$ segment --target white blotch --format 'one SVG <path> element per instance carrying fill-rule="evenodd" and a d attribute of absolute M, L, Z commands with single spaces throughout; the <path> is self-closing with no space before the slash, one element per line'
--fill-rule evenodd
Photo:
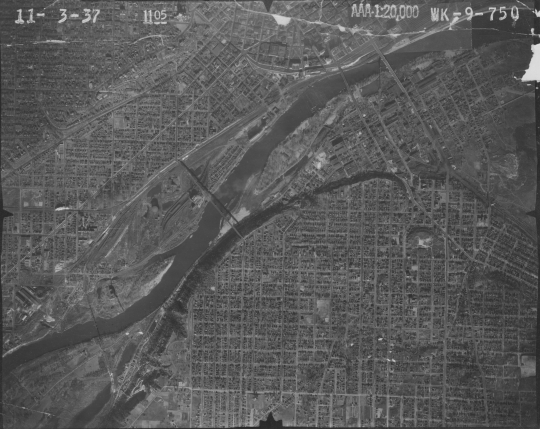
<path fill-rule="evenodd" d="M 281 25 L 286 26 L 290 23 L 291 19 L 290 17 L 281 16 L 281 15 L 272 14 L 278 25 Z"/>
<path fill-rule="evenodd" d="M 531 45 L 531 49 L 533 53 L 533 55 L 530 62 L 529 67 L 526 71 L 521 80 L 524 82 L 531 81 L 540 81 L 540 45 Z"/>

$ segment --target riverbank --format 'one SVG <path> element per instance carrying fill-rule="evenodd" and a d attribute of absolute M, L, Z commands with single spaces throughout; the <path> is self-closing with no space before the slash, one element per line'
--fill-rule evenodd
<path fill-rule="evenodd" d="M 23 346 L 4 357 L 3 368 L 7 371 L 49 352 L 90 340 L 97 336 L 96 326 L 102 336 L 121 331 L 151 313 L 164 304 L 177 288 L 180 281 L 186 276 L 193 264 L 209 250 L 219 233 L 222 216 L 213 206 L 207 205 L 196 230 L 192 235 L 178 246 L 160 257 L 174 256 L 173 264 L 150 293 L 133 304 L 120 314 L 110 319 L 97 318 L 96 323 L 90 322 L 79 324 L 63 332 L 50 334 L 40 340 Z M 304 121 L 326 106 L 327 102 L 346 90 L 341 74 L 337 73 L 324 77 L 308 86 L 283 114 L 279 116 L 272 127 L 254 144 L 249 148 L 237 166 L 218 189 L 216 195 L 229 210 L 240 204 L 242 198 L 252 198 L 243 194 L 249 179 L 260 173 L 272 151 Z M 357 65 L 345 72 L 348 83 L 353 85 L 361 82 L 371 75 L 379 71 L 378 62 Z M 426 53 L 422 52 L 402 54 L 398 52 L 388 55 L 387 59 L 393 67 L 398 68 L 410 61 Z M 221 238 L 227 241 L 232 230 Z M 252 222 L 254 214 L 245 219 L 246 222 Z M 244 206 L 251 212 L 256 213 L 250 206 Z"/>

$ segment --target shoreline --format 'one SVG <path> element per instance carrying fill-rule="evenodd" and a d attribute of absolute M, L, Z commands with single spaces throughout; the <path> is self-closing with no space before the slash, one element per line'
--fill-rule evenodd
<path fill-rule="evenodd" d="M 304 105 L 313 106 L 324 103 L 324 107 L 331 100 L 337 96 L 343 91 L 344 87 L 341 77 L 338 72 L 334 72 L 327 75 L 322 76 L 318 79 L 314 79 L 311 85 L 306 85 L 299 94 L 295 101 L 287 104 L 287 109 L 280 115 L 276 119 L 275 125 L 283 119 L 281 126 L 281 134 L 285 133 L 284 139 L 289 133 L 286 128 L 294 127 L 295 130 L 298 125 L 297 121 L 303 122 L 304 119 L 298 115 L 297 108 Z M 159 288 L 159 284 L 145 297 L 135 302 L 122 313 L 111 319 L 98 319 L 99 324 L 107 326 L 106 331 L 120 331 L 125 323 L 122 319 L 133 317 L 133 313 L 142 308 L 141 306 L 150 304 L 142 301 L 146 298 L 150 300 L 156 299 L 160 301 L 155 308 L 162 307 L 175 293 L 180 282 L 183 283 L 193 268 L 199 264 L 199 260 L 211 249 L 207 248 L 202 251 L 201 255 L 192 262 L 193 266 L 182 273 L 174 286 L 169 285 L 165 288 Z M 68 330 L 58 333 L 51 333 L 51 341 L 55 340 L 61 343 L 66 341 L 64 339 L 60 340 L 61 336 L 75 336 L 74 341 L 48 350 L 43 351 L 35 356 L 30 357 L 26 359 L 20 359 L 16 362 L 4 362 L 9 367 L 10 363 L 15 368 L 44 354 L 49 353 L 60 348 L 66 347 L 86 341 L 87 332 L 84 328 L 88 325 L 83 323 L 74 326 Z M 224 199 L 231 198 L 226 203 L 238 203 L 238 195 L 234 193 L 234 188 L 228 182 L 233 182 L 239 178 L 243 174 L 251 174 L 248 169 L 253 168 L 253 165 L 247 166 L 244 171 L 240 172 L 235 176 L 235 171 L 240 163 L 245 159 L 245 155 L 257 145 L 261 142 L 259 141 L 251 145 L 237 165 L 232 169 L 227 178 L 222 184 L 219 197 Z M 352 84 L 359 83 L 373 74 L 376 66 L 376 62 L 369 62 L 352 67 L 344 72 L 349 75 L 350 80 L 359 79 L 348 83 Z M 395 62 L 397 68 L 415 58 L 427 54 L 427 52 L 406 52 L 402 54 L 398 51 L 394 52 L 398 55 L 393 60 L 389 58 L 390 63 Z M 49 335 L 47 334 L 37 340 L 34 340 L 18 346 L 10 351 L 11 353 L 4 355 L 7 357 L 13 357 L 15 351 L 23 355 L 22 346 L 38 349 L 41 342 Z M 179 260 L 179 266 L 176 268 L 174 263 L 163 277 L 171 277 L 175 275 L 175 271 L 182 270 L 181 265 L 188 262 Z M 166 255 L 175 256 L 175 260 L 180 255 L 175 255 L 175 250 L 182 246 L 187 247 L 189 238 L 166 253 Z M 323 89 L 320 95 L 324 99 L 312 99 L 315 83 Z M 217 234 L 210 241 L 212 248 L 220 245 L 216 241 Z M 226 131 L 230 131 L 230 126 L 212 138 L 214 139 L 218 136 L 222 136 Z M 285 112 L 293 112 L 294 110 L 295 114 L 289 113 L 291 117 L 286 119 L 290 122 L 285 122 Z M 166 298 L 161 297 L 170 287 L 173 292 L 168 294 Z M 269 134 L 258 133 L 261 139 L 268 136 L 272 132 L 270 130 Z M 329 84 L 328 79 L 337 79 L 333 86 Z M 315 113 L 312 108 L 308 117 L 312 117 Z M 200 244 L 199 248 L 203 245 L 208 246 L 208 242 Z M 204 227 L 199 223 L 197 230 Z M 264 210 L 274 209 L 274 205 Z M 226 233 L 220 240 L 227 238 Z M 195 241 L 188 244 L 198 245 Z M 257 211 L 252 211 L 253 215 L 257 215 Z M 278 139 L 282 136 L 271 136 Z M 206 146 L 204 143 L 200 149 Z M 251 215 L 245 219 L 251 219 Z M 31 353 L 29 349 L 26 353 Z M 242 122 L 241 119 L 236 122 Z M 253 117 L 248 123 L 254 119 Z M 260 157 L 261 154 L 256 154 Z M 115 324 L 120 325 L 115 327 Z"/>

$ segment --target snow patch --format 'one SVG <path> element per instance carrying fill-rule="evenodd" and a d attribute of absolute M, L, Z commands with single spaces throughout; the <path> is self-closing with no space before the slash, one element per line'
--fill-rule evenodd
<path fill-rule="evenodd" d="M 167 266 L 161 271 L 158 274 L 155 278 L 151 280 L 142 287 L 142 291 L 144 296 L 148 295 L 153 288 L 160 282 L 163 276 L 168 270 L 171 266 L 173 264 L 174 258 L 171 258 L 171 260 Z"/>
<path fill-rule="evenodd" d="M 242 207 L 238 212 L 234 214 L 235 218 L 239 221 L 248 216 L 251 213 L 246 208 Z"/>
<path fill-rule="evenodd" d="M 122 239 L 126 233 L 128 229 L 129 225 L 127 225 L 124 229 L 120 236 L 116 241 L 104 258 L 107 258 L 113 251 Z"/>
<path fill-rule="evenodd" d="M 234 218 L 239 221 L 246 217 L 250 214 L 250 211 L 243 207 L 242 207 L 235 213 L 233 213 Z M 227 222 L 225 220 L 218 236 L 218 238 L 225 234 L 225 233 L 231 229 L 231 225 Z"/>
<path fill-rule="evenodd" d="M 325 125 L 331 125 L 333 123 L 337 116 L 337 115 L 334 111 L 328 118 L 325 123 Z"/>
<path fill-rule="evenodd" d="M 281 16 L 281 15 L 272 14 L 278 25 L 281 25 L 286 26 L 290 23 L 291 19 L 290 17 Z"/>
<path fill-rule="evenodd" d="M 533 53 L 533 55 L 530 62 L 529 67 L 526 71 L 521 80 L 524 82 L 533 81 L 540 81 L 540 45 L 531 45 L 531 49 Z"/>

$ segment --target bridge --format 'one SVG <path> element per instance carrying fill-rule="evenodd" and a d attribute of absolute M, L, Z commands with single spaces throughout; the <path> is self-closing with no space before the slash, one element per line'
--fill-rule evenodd
<path fill-rule="evenodd" d="M 214 196 L 207 187 L 201 182 L 197 176 L 184 162 L 180 160 L 179 163 L 183 166 L 193 179 L 195 183 L 202 193 L 208 195 L 209 199 L 212 204 L 222 215 L 224 219 L 228 222 L 231 227 L 242 240 L 244 238 L 235 226 L 239 222 L 218 198 Z"/>

